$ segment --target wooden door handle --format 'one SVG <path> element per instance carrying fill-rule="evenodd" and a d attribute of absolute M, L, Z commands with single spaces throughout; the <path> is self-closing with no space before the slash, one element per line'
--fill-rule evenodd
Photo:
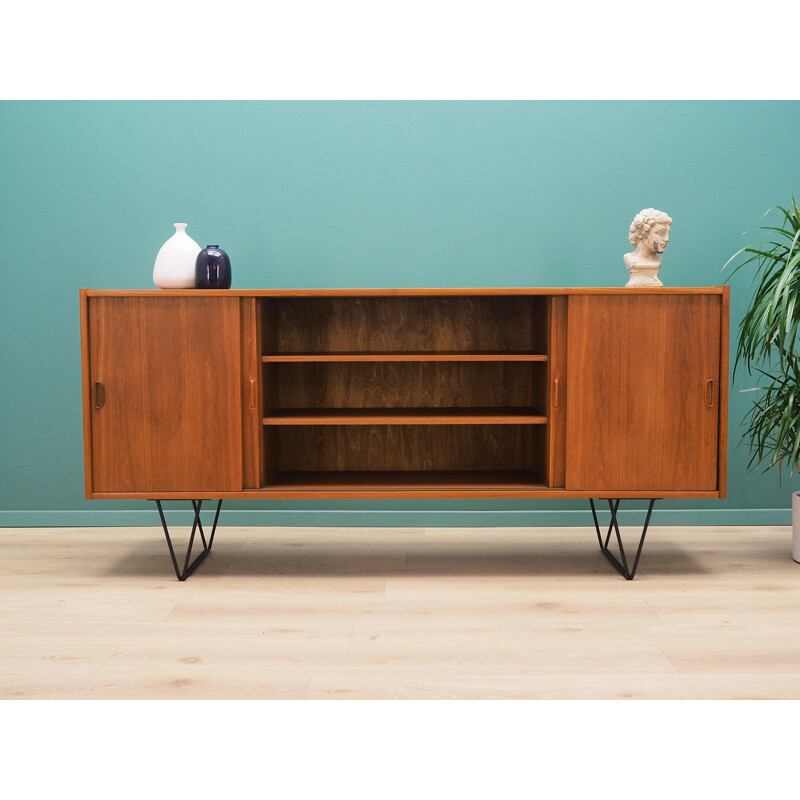
<path fill-rule="evenodd" d="M 250 409 L 254 409 L 256 406 L 255 380 L 251 379 L 249 382 L 250 386 L 249 405 Z"/>
<path fill-rule="evenodd" d="M 97 410 L 102 409 L 105 403 L 105 388 L 103 383 L 98 381 L 99 382 L 95 382 L 95 404 Z"/>
<path fill-rule="evenodd" d="M 559 409 L 559 378 L 556 377 L 554 380 L 554 392 L 553 409 Z"/>
<path fill-rule="evenodd" d="M 705 386 L 705 402 L 706 406 L 710 408 L 714 406 L 714 379 L 708 379 Z"/>

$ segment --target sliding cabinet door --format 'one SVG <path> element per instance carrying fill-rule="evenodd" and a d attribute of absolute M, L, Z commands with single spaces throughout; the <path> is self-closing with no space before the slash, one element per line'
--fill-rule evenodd
<path fill-rule="evenodd" d="M 88 297 L 89 368 L 91 489 L 95 493 L 236 491 L 242 489 L 242 440 L 240 307 L 239 298 L 207 297 Z"/>
<path fill-rule="evenodd" d="M 722 296 L 701 294 L 637 294 L 625 295 L 572 295 L 568 304 L 568 366 L 566 488 L 576 490 L 629 491 L 712 491 L 718 489 L 718 445 L 720 410 L 720 355 Z"/>

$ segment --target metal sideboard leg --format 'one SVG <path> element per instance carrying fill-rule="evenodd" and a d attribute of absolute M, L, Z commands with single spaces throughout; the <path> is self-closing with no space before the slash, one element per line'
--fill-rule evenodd
<path fill-rule="evenodd" d="M 218 501 L 211 534 L 207 542 L 200 517 L 203 500 L 191 500 L 194 511 L 194 519 L 187 550 L 182 570 L 180 569 L 160 500 L 155 500 L 165 535 L 176 576 L 179 581 L 183 581 L 187 579 L 211 550 L 223 501 Z M 190 563 L 196 532 L 199 532 L 203 547 L 193 562 Z"/>
<path fill-rule="evenodd" d="M 628 580 L 633 580 L 636 573 L 648 527 L 656 499 L 654 498 L 649 500 L 647 513 L 632 568 L 629 568 L 617 519 L 617 513 L 620 503 L 620 499 L 608 499 L 609 509 L 611 513 L 611 520 L 604 540 L 601 533 L 594 501 L 590 499 L 592 513 L 601 551 L 615 568 Z M 608 549 L 612 531 L 615 531 L 621 561 Z"/>

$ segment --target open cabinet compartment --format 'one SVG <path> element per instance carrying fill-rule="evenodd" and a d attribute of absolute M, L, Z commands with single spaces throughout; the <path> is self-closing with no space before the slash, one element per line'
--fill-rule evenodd
<path fill-rule="evenodd" d="M 262 299 L 262 355 L 297 356 L 414 354 L 435 356 L 445 354 L 482 355 L 545 354 L 547 347 L 547 297 L 510 295 L 506 296 L 408 296 L 286 297 Z"/>
<path fill-rule="evenodd" d="M 546 485 L 548 464 L 548 361 L 550 302 L 546 296 L 426 296 L 278 297 L 260 301 L 264 488 L 449 487 L 533 487 Z"/>
<path fill-rule="evenodd" d="M 527 414 L 546 415 L 547 384 L 547 362 L 519 362 L 407 361 L 329 362 L 269 362 L 263 365 L 262 373 L 265 419 L 275 414 L 321 410 L 378 411 L 382 409 L 426 409 L 439 411 L 472 409 L 488 413 L 515 409 Z"/>
<path fill-rule="evenodd" d="M 413 487 L 427 488 L 490 487 L 540 487 L 544 485 L 546 468 L 546 430 L 544 425 L 293 425 L 271 427 L 267 434 L 265 474 L 268 478 L 267 487 L 305 488 L 317 485 L 328 488 Z"/>

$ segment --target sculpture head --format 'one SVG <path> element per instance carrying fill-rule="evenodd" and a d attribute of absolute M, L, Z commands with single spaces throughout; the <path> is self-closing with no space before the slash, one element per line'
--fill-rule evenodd
<path fill-rule="evenodd" d="M 669 231 L 673 220 L 665 213 L 652 208 L 641 210 L 636 216 L 630 226 L 629 240 L 635 248 L 658 255 L 663 253 L 669 241 Z"/>

